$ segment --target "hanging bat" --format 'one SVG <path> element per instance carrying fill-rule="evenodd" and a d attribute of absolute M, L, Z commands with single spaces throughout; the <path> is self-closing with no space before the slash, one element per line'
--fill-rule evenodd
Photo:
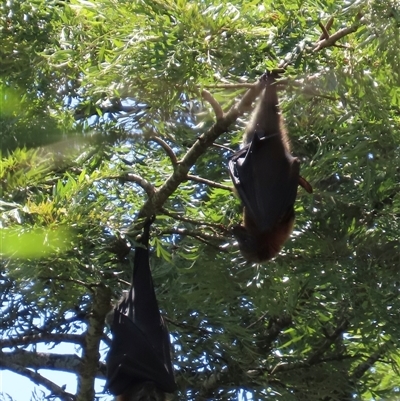
<path fill-rule="evenodd" d="M 244 226 L 238 225 L 233 227 L 232 231 L 239 244 L 239 248 L 244 258 L 251 262 L 263 262 L 276 256 L 292 232 L 294 223 L 294 204 L 299 183 L 307 192 L 312 193 L 312 187 L 306 180 L 299 175 L 300 165 L 299 160 L 291 155 L 287 136 L 279 109 L 276 82 L 277 72 L 268 72 L 260 78 L 266 83 L 252 117 L 246 129 L 243 142 L 244 146 L 229 159 L 229 171 L 235 188 L 244 206 L 243 213 Z"/>
<path fill-rule="evenodd" d="M 165 400 L 165 393 L 170 393 L 176 391 L 176 385 L 170 355 L 170 342 L 168 330 L 163 319 L 160 314 L 154 289 L 149 261 L 149 233 L 151 221 L 147 221 L 140 243 L 135 249 L 132 283 L 130 290 L 113 312 L 111 327 L 113 337 L 111 346 L 106 359 L 107 369 L 107 379 L 106 388 L 113 394 L 117 396 L 116 401 L 131 401 L 144 399 Z"/>

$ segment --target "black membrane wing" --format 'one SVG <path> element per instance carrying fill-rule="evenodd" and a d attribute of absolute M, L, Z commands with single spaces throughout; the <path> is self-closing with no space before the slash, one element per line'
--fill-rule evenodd
<path fill-rule="evenodd" d="M 126 316 L 115 310 L 114 320 L 113 341 L 107 359 L 107 387 L 112 394 L 117 395 L 124 393 L 130 387 L 136 384 L 149 381 L 154 382 L 160 390 L 167 392 L 172 392 L 176 390 L 176 386 L 171 363 L 169 367 L 164 358 L 160 356 L 144 333 Z M 168 333 L 164 325 L 159 327 L 163 329 L 164 338 L 163 341 L 169 345 Z M 169 353 L 169 349 L 165 350 Z"/>
<path fill-rule="evenodd" d="M 132 287 L 124 301 L 114 310 L 114 316 L 112 328 L 113 340 L 107 358 L 107 387 L 112 394 L 119 395 L 133 385 L 148 381 L 154 382 L 159 389 L 166 392 L 176 391 L 176 387 L 170 355 L 170 343 L 168 331 L 160 314 L 155 293 L 150 269 L 148 248 L 150 223 L 146 223 L 141 242 L 142 246 L 136 246 L 135 251 Z"/>
<path fill-rule="evenodd" d="M 270 229 L 291 210 L 296 199 L 300 167 L 298 161 L 286 151 L 279 134 L 261 138 L 256 133 L 251 143 L 234 154 L 229 161 L 229 171 L 235 187 L 245 207 L 260 231 L 266 231 Z"/>

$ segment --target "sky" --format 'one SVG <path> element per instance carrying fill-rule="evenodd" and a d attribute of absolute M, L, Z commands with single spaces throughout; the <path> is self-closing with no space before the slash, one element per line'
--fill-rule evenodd
<path fill-rule="evenodd" d="M 37 395 L 39 395 L 38 399 L 42 400 L 42 393 L 44 390 L 46 396 L 50 394 L 48 390 L 42 386 L 38 386 L 29 379 L 22 376 L 6 370 L 0 370 L 0 401 L 11 401 L 7 396 L 7 394 L 12 397 L 12 401 L 30 401 L 32 396 L 32 392 L 36 390 Z M 67 391 L 75 395 L 77 386 L 77 380 L 75 374 L 51 370 L 40 369 L 38 372 L 39 373 L 60 386 L 66 385 L 66 391 Z M 50 350 L 48 345 L 38 343 L 37 346 L 37 352 L 49 352 L 63 354 L 72 354 L 76 353 L 76 347 L 72 344 L 61 344 L 56 346 Z M 114 397 L 102 393 L 105 382 L 105 380 L 96 380 L 96 390 L 100 401 L 112 401 Z"/>
<path fill-rule="evenodd" d="M 0 373 L 0 401 L 9 401 L 7 394 L 12 397 L 12 401 L 29 401 L 35 388 L 38 390 L 36 394 L 40 395 L 39 400 L 43 390 L 47 396 L 51 393 L 44 388 L 45 387 L 35 385 L 32 381 L 22 376 L 6 370 L 2 370 Z M 51 371 L 49 370 L 38 370 L 40 374 L 53 381 L 57 384 L 61 386 L 65 384 L 66 386 L 66 391 L 70 392 L 74 394 L 76 393 L 77 380 L 75 375 L 68 373 Z M 105 381 L 103 380 L 97 380 L 96 385 L 96 390 L 101 401 L 112 401 L 113 397 L 106 394 L 101 394 Z"/>

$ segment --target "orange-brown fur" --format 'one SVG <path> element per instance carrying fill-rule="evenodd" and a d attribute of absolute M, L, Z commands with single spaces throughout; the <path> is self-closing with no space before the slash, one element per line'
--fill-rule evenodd
<path fill-rule="evenodd" d="M 278 133 L 280 134 L 282 141 L 287 151 L 290 152 L 290 143 L 282 116 L 280 112 L 279 103 L 277 95 L 276 82 L 272 85 L 263 89 L 260 95 L 259 100 L 252 114 L 252 116 L 246 128 L 243 138 L 243 145 L 249 144 L 253 139 L 255 131 L 262 132 L 268 132 L 269 134 Z M 273 115 L 273 119 L 267 117 L 266 113 Z M 260 115 L 262 115 L 262 119 L 260 119 Z M 268 127 L 264 126 L 268 123 Z"/>
<path fill-rule="evenodd" d="M 295 218 L 293 208 L 289 209 L 284 216 L 280 216 L 274 226 L 268 230 L 263 232 L 259 230 L 256 223 L 246 211 L 246 206 L 243 209 L 243 225 L 233 226 L 233 233 L 238 241 L 240 251 L 246 260 L 259 263 L 271 259 L 277 255 L 292 232 Z M 243 144 L 246 145 L 252 142 L 254 135 L 259 135 L 260 137 L 278 134 L 280 135 L 283 147 L 282 152 L 282 157 L 284 157 L 285 151 L 290 152 L 290 144 L 281 114 L 280 113 L 275 78 L 271 73 L 268 77 L 263 77 L 267 83 L 260 96 L 258 103 L 248 124 L 243 139 Z"/>
<path fill-rule="evenodd" d="M 251 218 L 244 207 L 244 226 L 240 225 L 233 228 L 233 232 L 238 241 L 240 251 L 245 259 L 251 262 L 260 263 L 273 258 L 279 254 L 284 244 L 290 236 L 293 229 L 294 221 L 294 214 L 291 214 L 277 222 L 276 225 L 269 230 L 261 232 Z"/>

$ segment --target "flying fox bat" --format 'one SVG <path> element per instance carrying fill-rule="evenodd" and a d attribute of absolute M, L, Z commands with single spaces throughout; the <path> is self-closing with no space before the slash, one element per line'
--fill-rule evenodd
<path fill-rule="evenodd" d="M 299 183 L 307 192 L 312 193 L 312 187 L 306 180 L 299 175 L 300 165 L 299 160 L 291 155 L 287 136 L 279 109 L 276 82 L 277 72 L 267 72 L 261 78 L 265 85 L 252 117 L 246 129 L 243 141 L 244 147 L 234 154 L 229 161 L 229 171 L 235 188 L 244 206 L 243 213 L 244 226 L 238 225 L 233 227 L 232 231 L 239 244 L 239 248 L 244 258 L 251 262 L 263 262 L 276 256 L 280 251 L 284 243 L 289 237 L 293 229 L 294 219 L 294 204 Z"/>
<path fill-rule="evenodd" d="M 116 401 L 152 400 L 156 401 L 165 399 L 165 392 L 170 393 L 176 391 L 176 385 L 170 355 L 170 342 L 168 330 L 160 314 L 154 289 L 149 261 L 149 233 L 151 221 L 147 221 L 140 243 L 135 249 L 132 283 L 130 290 L 113 312 L 111 327 L 113 338 L 106 360 L 107 368 L 107 379 L 106 388 L 113 394 L 117 396 Z"/>

